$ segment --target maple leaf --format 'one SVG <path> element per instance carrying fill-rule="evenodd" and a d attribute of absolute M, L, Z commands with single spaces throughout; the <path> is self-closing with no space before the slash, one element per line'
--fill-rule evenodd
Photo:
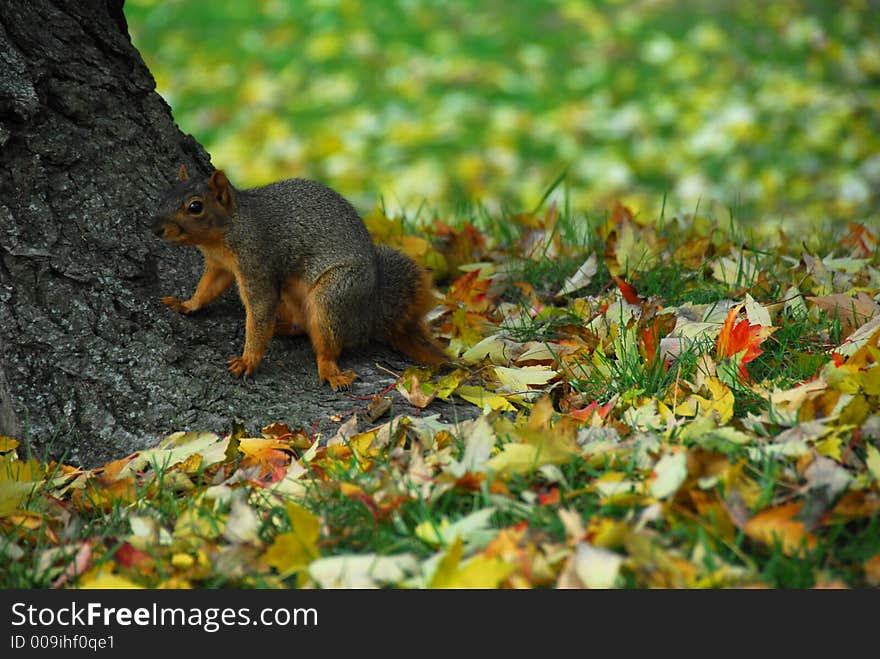
<path fill-rule="evenodd" d="M 271 545 L 262 556 L 263 561 L 277 570 L 282 576 L 286 576 L 306 567 L 319 555 L 317 544 L 320 534 L 320 523 L 317 517 L 301 506 L 290 501 L 286 507 L 291 526 L 291 531 L 279 534 Z"/>
<path fill-rule="evenodd" d="M 490 301 L 488 291 L 491 281 L 486 278 L 481 278 L 481 269 L 474 269 L 455 280 L 450 286 L 446 297 L 447 303 L 454 308 L 461 306 L 471 311 L 482 312 L 488 308 Z"/>
<path fill-rule="evenodd" d="M 280 439 L 250 438 L 241 438 L 239 442 L 239 449 L 245 456 L 241 463 L 244 468 L 253 465 L 259 465 L 261 471 L 254 483 L 260 484 L 270 484 L 282 480 L 292 457 L 286 451 L 291 449 L 288 441 Z"/>
<path fill-rule="evenodd" d="M 618 402 L 616 397 L 601 406 L 596 400 L 591 401 L 586 407 L 579 409 L 569 411 L 571 416 L 581 421 L 588 421 L 592 418 L 594 413 L 597 415 L 600 420 L 604 420 Z"/>
<path fill-rule="evenodd" d="M 440 562 L 429 585 L 430 588 L 497 588 L 500 584 L 516 567 L 497 557 L 492 557 L 480 554 L 461 565 L 464 548 L 463 543 L 460 537 L 456 538 Z"/>
<path fill-rule="evenodd" d="M 729 310 L 716 343 L 716 359 L 730 359 L 741 354 L 741 358 L 739 362 L 739 374 L 744 380 L 749 378 L 745 366 L 764 352 L 759 346 L 774 332 L 776 328 L 750 324 L 749 319 L 744 319 L 737 322 L 737 314 L 743 305 L 737 305 Z"/>

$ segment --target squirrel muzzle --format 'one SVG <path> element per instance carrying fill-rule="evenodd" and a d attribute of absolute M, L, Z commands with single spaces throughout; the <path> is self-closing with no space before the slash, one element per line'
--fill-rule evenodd
<path fill-rule="evenodd" d="M 170 221 L 164 216 L 154 216 L 151 229 L 156 236 L 170 242 L 174 243 L 181 242 L 185 237 L 185 233 L 180 225 L 174 222 Z"/>

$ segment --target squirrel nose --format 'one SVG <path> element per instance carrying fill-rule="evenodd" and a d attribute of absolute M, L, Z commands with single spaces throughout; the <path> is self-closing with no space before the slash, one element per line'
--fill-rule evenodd
<path fill-rule="evenodd" d="M 152 219 L 151 229 L 154 234 L 160 237 L 163 235 L 164 229 L 164 218 L 160 216 L 154 216 Z"/>

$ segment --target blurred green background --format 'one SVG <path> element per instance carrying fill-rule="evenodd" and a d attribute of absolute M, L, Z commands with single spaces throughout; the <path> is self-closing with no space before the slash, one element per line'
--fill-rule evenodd
<path fill-rule="evenodd" d="M 876 0 L 806 1 L 637 1 L 263 0 L 223 3 L 212 0 L 127 0 L 125 7 L 132 35 L 183 131 L 192 133 L 240 188 L 292 176 L 317 178 L 339 190 L 366 212 L 382 197 L 388 213 L 426 209 L 443 215 L 474 201 L 493 211 L 530 209 L 564 170 L 571 207 L 580 212 L 601 213 L 618 197 L 644 215 L 656 215 L 665 201 L 667 214 L 699 208 L 753 222 L 877 221 L 880 181 L 880 5 Z"/>

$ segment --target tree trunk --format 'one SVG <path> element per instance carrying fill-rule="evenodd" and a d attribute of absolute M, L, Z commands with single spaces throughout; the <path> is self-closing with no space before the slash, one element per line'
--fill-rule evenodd
<path fill-rule="evenodd" d="M 275 338 L 252 382 L 235 381 L 226 370 L 226 359 L 241 353 L 245 318 L 234 288 L 205 310 L 189 317 L 174 314 L 159 302 L 160 295 L 190 295 L 201 271 L 201 258 L 195 249 L 166 246 L 149 232 L 150 215 L 161 193 L 174 181 L 180 163 L 192 173 L 211 170 L 208 153 L 190 136 L 180 133 L 149 72 L 129 38 L 121 0 L 0 0 L 0 375 L 5 374 L 6 389 L 0 377 L 0 432 L 16 432 L 41 454 L 89 467 L 153 444 L 166 432 L 183 429 L 226 430 L 232 418 L 244 420 L 250 430 L 278 420 L 311 428 L 314 423 L 346 416 L 364 403 L 318 385 L 313 355 L 306 338 Z M 393 380 L 373 365 L 377 356 L 398 371 L 406 365 L 392 353 L 375 351 L 342 357 L 342 363 L 361 374 L 354 393 L 371 394 Z"/>

